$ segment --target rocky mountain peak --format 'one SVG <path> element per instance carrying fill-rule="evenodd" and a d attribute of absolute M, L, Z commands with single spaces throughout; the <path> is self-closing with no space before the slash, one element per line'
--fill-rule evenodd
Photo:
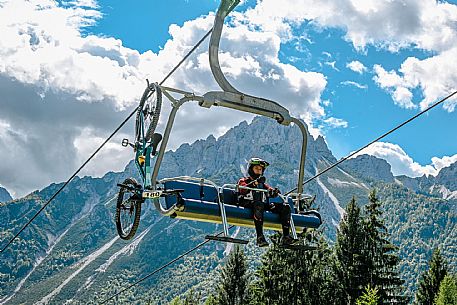
<path fill-rule="evenodd" d="M 206 138 L 206 141 L 211 142 L 216 142 L 217 141 L 215 137 L 211 134 Z"/>
<path fill-rule="evenodd" d="M 360 155 L 355 158 L 347 160 L 343 163 L 343 167 L 348 170 L 354 173 L 361 178 L 368 179 L 378 180 L 386 182 L 394 182 L 394 177 L 391 171 L 391 166 L 388 162 L 383 159 L 378 158 L 374 156 L 368 155 Z"/>
<path fill-rule="evenodd" d="M 321 156 L 333 163 L 337 161 L 328 147 L 326 142 L 323 136 L 319 135 L 314 141 L 312 138 L 308 140 L 308 145 L 311 141 L 312 142 L 314 147 L 314 154 L 317 156 Z"/>
<path fill-rule="evenodd" d="M 291 172 L 298 167 L 302 144 L 302 136 L 300 130 L 297 126 L 284 126 L 271 119 L 258 116 L 249 124 L 245 120 L 229 130 L 217 139 L 212 135 L 202 140 L 198 140 L 191 144 L 183 144 L 175 151 L 167 152 L 163 164 L 163 172 L 175 175 L 202 175 L 213 174 L 231 168 L 232 172 L 237 171 L 240 175 L 240 166 L 245 165 L 243 161 L 253 157 L 260 157 L 266 159 L 273 165 L 271 169 L 276 165 L 287 164 Z M 306 167 L 309 172 L 314 172 L 317 160 L 323 158 L 331 162 L 337 161 L 329 149 L 323 137 L 319 136 L 316 140 L 308 134 Z"/>
<path fill-rule="evenodd" d="M 0 186 L 0 202 L 5 202 L 9 201 L 13 199 L 9 193 L 6 189 Z"/>
<path fill-rule="evenodd" d="M 435 184 L 439 184 L 444 186 L 451 191 L 456 191 L 457 189 L 457 161 L 449 166 L 441 169 L 439 173 L 436 177 L 435 180 Z"/>

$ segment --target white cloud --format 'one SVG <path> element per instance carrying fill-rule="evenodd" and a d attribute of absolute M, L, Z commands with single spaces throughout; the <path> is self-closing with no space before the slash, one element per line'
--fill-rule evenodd
<path fill-rule="evenodd" d="M 115 136 L 115 141 L 108 142 L 100 152 L 96 155 L 91 163 L 90 163 L 82 170 L 80 175 L 89 175 L 101 177 L 108 171 L 122 171 L 125 167 L 125 162 L 132 158 L 132 149 L 129 147 L 123 147 L 118 143 L 124 138 L 131 138 L 131 135 L 120 133 Z M 74 139 L 73 144 L 76 151 L 76 164 L 83 164 L 87 159 L 94 152 L 95 148 L 99 147 L 107 138 L 100 135 L 93 129 L 88 127 L 84 127 L 79 134 Z"/>
<path fill-rule="evenodd" d="M 414 161 L 399 145 L 386 142 L 376 142 L 353 157 L 365 154 L 372 155 L 384 159 L 391 165 L 393 174 L 397 176 L 400 175 L 405 175 L 411 177 L 417 177 L 425 175 L 431 175 L 436 176 L 441 169 L 457 161 L 457 154 L 452 156 L 445 156 L 441 158 L 435 157 L 432 158 L 432 164 L 426 165 L 424 166 Z"/>
<path fill-rule="evenodd" d="M 310 133 L 315 139 L 320 135 L 322 136 L 323 130 L 325 134 L 325 132 L 332 129 L 345 128 L 349 126 L 348 122 L 343 119 L 339 118 L 331 117 L 327 117 L 329 118 L 316 120 L 315 124 L 314 125 L 316 126 L 310 126 L 309 125 L 308 130 Z"/>
<path fill-rule="evenodd" d="M 407 108 L 416 108 L 417 106 L 412 102 L 413 97 L 412 90 L 416 88 L 420 88 L 423 94 L 423 99 L 419 104 L 421 111 L 445 96 L 457 90 L 457 64 L 454 59 L 457 58 L 457 46 L 438 55 L 422 60 L 412 57 L 407 58 L 399 69 L 400 75 L 395 71 L 386 71 L 379 65 L 374 66 L 375 75 L 374 80 L 380 87 L 390 92 L 393 98 L 396 103 Z M 457 104 L 457 98 L 454 97 L 444 103 L 444 108 L 449 112 L 453 112 Z"/>
<path fill-rule="evenodd" d="M 368 87 L 369 86 L 365 85 L 352 81 L 344 81 L 340 83 L 343 85 L 349 86 L 353 86 L 360 89 L 367 89 Z"/>
<path fill-rule="evenodd" d="M 291 27 L 295 24 L 299 24 L 311 20 L 318 26 L 343 28 L 346 32 L 346 39 L 352 42 L 357 49 L 364 49 L 366 45 L 371 44 L 387 48 L 393 51 L 397 50 L 401 47 L 416 46 L 423 49 L 441 51 L 452 47 L 457 41 L 455 22 L 457 21 L 457 6 L 449 3 L 432 0 L 417 1 L 413 0 L 395 1 L 355 0 L 344 0 L 340 1 L 326 0 L 322 1 L 314 0 L 283 0 L 279 6 L 276 0 L 264 0 L 247 13 L 249 20 L 267 29 L 284 35 L 284 39 L 291 36 Z"/>
<path fill-rule="evenodd" d="M 374 65 L 374 70 L 376 74 L 374 78 L 374 79 L 378 84 L 381 88 L 387 89 L 388 88 L 401 86 L 402 82 L 402 80 L 400 76 L 394 71 L 387 71 L 382 67 L 379 65 Z"/>
<path fill-rule="evenodd" d="M 360 73 L 358 74 L 363 74 L 368 69 L 359 61 L 352 61 L 346 64 L 347 69 L 348 68 L 355 72 Z"/>
<path fill-rule="evenodd" d="M 373 78 L 376 84 L 390 93 L 396 105 L 408 109 L 417 108 L 417 106 L 412 102 L 413 94 L 400 76 L 394 71 L 387 71 L 379 65 L 375 65 L 374 70 L 376 74 Z"/>
<path fill-rule="evenodd" d="M 143 53 L 125 47 L 119 39 L 90 35 L 82 37 L 81 32 L 87 25 L 94 24 L 101 16 L 94 1 L 88 0 L 74 1 L 62 6 L 51 0 L 11 1 L 0 2 L 0 89 L 2 93 L 0 119 L 3 129 L 0 133 L 0 143 L 5 149 L 0 150 L 0 160 L 6 160 L 13 155 L 18 159 L 27 160 L 28 168 L 14 167 L 10 162 L 0 162 L 0 183 L 19 197 L 30 190 L 45 186 L 52 181 L 64 181 L 96 147 L 131 111 L 145 87 L 145 78 L 158 82 L 178 62 L 212 26 L 214 14 L 185 22 L 183 26 L 170 25 L 171 38 L 157 54 L 150 51 Z M 220 49 L 220 61 L 223 70 L 234 86 L 244 92 L 278 101 L 308 123 L 326 115 L 320 97 L 328 82 L 321 73 L 302 71 L 291 65 L 279 62 L 280 36 L 273 32 L 262 32 L 245 25 L 246 17 L 240 13 L 234 13 L 230 24 L 224 28 Z M 252 115 L 219 108 L 204 109 L 191 102 L 183 106 L 177 116 L 169 147 L 174 149 L 181 143 L 204 138 L 210 133 L 218 135 L 229 126 L 233 126 L 242 120 L 249 120 Z M 203 44 L 165 84 L 199 94 L 218 89 L 210 71 L 206 44 Z M 84 174 L 101 174 L 106 171 L 121 169 L 131 156 L 126 149 L 121 150 L 119 143 L 123 136 L 132 134 L 133 123 L 129 122 L 122 131 L 124 135 L 118 135 L 85 170 Z M 166 100 L 158 130 L 163 129 L 170 107 Z"/>
<path fill-rule="evenodd" d="M 323 50 L 322 54 L 329 58 L 332 58 L 332 54 L 328 52 L 324 51 Z"/>
<path fill-rule="evenodd" d="M 275 32 L 284 40 L 291 39 L 292 28 L 298 24 L 309 23 L 318 27 L 327 28 L 339 28 L 345 31 L 345 38 L 352 43 L 357 50 L 366 52 L 366 46 L 370 45 L 396 52 L 403 48 L 415 48 L 433 52 L 434 56 L 421 60 L 414 58 L 407 59 L 398 71 L 404 75 L 400 76 L 393 71 L 377 75 L 378 84 L 390 93 L 395 103 L 401 107 L 414 110 L 417 106 L 413 101 L 413 89 L 419 88 L 424 98 L 419 104 L 420 108 L 424 109 L 439 98 L 457 89 L 457 64 L 455 60 L 457 56 L 457 5 L 441 1 L 429 0 L 420 1 L 410 0 L 399 1 L 347 0 L 338 1 L 330 0 L 319 1 L 315 0 L 283 0 L 280 6 L 275 0 L 264 0 L 245 14 L 251 22 Z M 454 111 L 457 103 L 457 99 L 445 103 L 444 108 L 450 112 Z M 394 81 L 398 78 L 398 84 L 388 85 L 389 81 Z"/>
<path fill-rule="evenodd" d="M 86 7 L 71 6 L 65 8 L 50 0 L 43 1 L 5 1 L 0 10 L 0 27 L 2 34 L 2 38 L 0 42 L 0 74 L 15 78 L 22 83 L 31 84 L 40 88 L 43 94 L 50 90 L 74 94 L 81 100 L 92 102 L 101 101 L 105 99 L 111 100 L 115 106 L 120 108 L 132 105 L 143 85 L 142 79 L 147 75 L 137 68 L 140 61 L 153 61 L 155 57 L 150 54 L 141 55 L 136 51 L 123 47 L 121 41 L 111 38 L 101 38 L 94 36 L 82 37 L 80 32 L 84 27 L 94 24 L 101 15 L 97 10 L 86 8 L 94 5 L 92 1 L 74 2 L 74 5 L 82 4 Z"/>
<path fill-rule="evenodd" d="M 452 156 L 445 156 L 441 158 L 435 157 L 432 158 L 432 163 L 434 168 L 438 171 L 439 171 L 443 168 L 447 167 L 456 162 L 457 162 L 457 154 L 456 154 Z"/>
<path fill-rule="evenodd" d="M 337 71 L 339 71 L 339 70 L 336 66 L 336 61 L 331 61 L 333 62 L 324 62 L 325 65 L 329 66 L 333 69 Z"/>
<path fill-rule="evenodd" d="M 347 128 L 348 126 L 348 122 L 342 119 L 338 118 L 331 117 L 324 120 L 322 121 L 325 122 L 329 127 L 334 128 Z"/>

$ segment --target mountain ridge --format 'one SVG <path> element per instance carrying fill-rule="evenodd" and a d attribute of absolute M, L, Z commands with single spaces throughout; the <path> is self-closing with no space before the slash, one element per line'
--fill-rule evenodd
<path fill-rule="evenodd" d="M 122 287 L 172 259 L 204 239 L 205 234 L 217 232 L 222 228 L 217 225 L 170 219 L 159 215 L 150 204 L 144 204 L 139 231 L 131 242 L 117 239 L 113 217 L 115 206 L 116 184 L 128 177 L 139 178 L 132 160 L 121 173 L 111 172 L 100 178 L 84 177 L 74 179 L 62 193 L 8 249 L 4 263 L 0 265 L 0 303 L 15 304 L 47 300 L 58 305 L 72 299 L 71 304 L 81 304 L 100 301 Z M 354 195 L 361 205 L 366 201 L 367 194 L 373 188 L 381 190 L 386 204 L 386 216 L 395 241 L 402 246 L 401 255 L 409 260 L 401 265 L 407 276 L 410 292 L 414 289 L 414 279 L 425 266 L 423 258 L 431 254 L 430 247 L 438 245 L 449 245 L 455 230 L 455 212 L 451 211 L 455 200 L 418 190 L 409 189 L 396 177 L 392 180 L 386 171 L 387 166 L 385 160 L 362 156 L 351 160 L 346 167 L 336 168 L 305 185 L 305 192 L 317 195 L 317 205 L 324 219 L 323 229 L 330 240 L 334 239 L 337 227 L 345 206 Z M 255 118 L 250 124 L 242 122 L 217 139 L 211 136 L 206 139 L 183 145 L 165 155 L 159 178 L 184 175 L 204 177 L 217 182 L 236 182 L 241 175 L 247 159 L 253 156 L 260 156 L 272 163 L 265 174 L 272 185 L 279 186 L 284 192 L 296 186 L 301 138 L 298 128 L 288 128 L 263 118 Z M 166 270 L 149 282 L 128 292 L 117 302 L 128 304 L 134 300 L 151 301 L 156 304 L 165 304 L 175 296 L 183 293 L 198 283 L 203 292 L 210 290 L 215 273 L 224 255 L 226 245 L 214 243 L 189 256 L 177 267 Z M 2 204 L 2 213 L 0 217 L 1 245 L 63 184 L 53 184 L 26 197 Z M 305 177 L 310 177 L 337 161 L 322 138 L 309 138 Z M 263 252 L 251 244 L 244 249 L 253 262 Z M 237 229 L 238 236 L 252 241 L 254 237 L 252 229 Z M 414 237 L 414 245 L 421 244 L 420 256 L 405 242 Z M 455 248 L 449 247 L 443 253 L 457 258 Z M 378 174 L 380 179 L 370 179 L 366 173 Z M 433 211 L 433 215 L 426 215 L 426 206 Z M 411 203 L 411 209 L 404 205 L 404 199 Z M 448 240 L 440 235 L 441 231 L 449 235 Z M 435 222 L 437 227 L 427 225 L 431 221 Z M 362 172 L 357 166 L 364 166 Z M 420 218 L 420 224 L 413 221 Z M 406 230 L 399 226 L 405 224 Z M 381 180 L 388 176 L 388 181 Z"/>
<path fill-rule="evenodd" d="M 0 186 L 0 202 L 5 202 L 9 201 L 13 199 L 11 195 L 10 194 L 7 189 Z"/>

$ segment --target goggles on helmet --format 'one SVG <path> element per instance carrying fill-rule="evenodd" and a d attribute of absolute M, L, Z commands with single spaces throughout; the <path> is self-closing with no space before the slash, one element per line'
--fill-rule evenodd
<path fill-rule="evenodd" d="M 260 158 L 251 158 L 249 161 L 249 165 L 250 167 L 255 165 L 259 165 L 263 167 L 264 169 L 269 166 L 269 163 L 266 161 Z"/>

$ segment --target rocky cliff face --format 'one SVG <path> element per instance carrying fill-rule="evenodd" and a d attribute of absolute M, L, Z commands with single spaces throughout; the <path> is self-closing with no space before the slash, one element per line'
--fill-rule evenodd
<path fill-rule="evenodd" d="M 451 191 L 457 191 L 457 161 L 449 166 L 442 169 L 441 170 L 434 180 L 434 183 L 437 184 L 442 185 Z"/>
<path fill-rule="evenodd" d="M 343 163 L 342 167 L 353 173 L 359 177 L 365 180 L 370 179 L 375 181 L 392 182 L 394 181 L 394 177 L 391 171 L 391 167 L 389 163 L 382 159 L 369 155 L 361 155 L 355 158 L 347 160 Z"/>
<path fill-rule="evenodd" d="M 436 177 L 432 176 L 425 176 L 414 178 L 409 177 L 405 176 L 400 176 L 396 177 L 398 182 L 404 186 L 416 192 L 424 194 L 424 193 L 434 195 L 440 197 L 444 199 L 457 199 L 457 161 L 449 166 L 441 169 Z"/>
<path fill-rule="evenodd" d="M 279 168 L 282 174 L 289 174 L 274 182 L 290 187 L 296 183 L 302 140 L 301 134 L 298 128 L 293 126 L 288 127 L 280 125 L 272 120 L 256 117 L 250 125 L 244 121 L 216 140 L 212 135 L 205 140 L 199 140 L 192 144 L 183 144 L 174 152 L 168 152 L 160 171 L 162 175 L 166 174 L 172 176 L 185 174 L 196 176 L 215 176 L 231 170 L 236 171 L 236 177 L 226 177 L 223 181 L 235 181 L 242 173 L 242 168 L 246 166 L 246 162 L 252 157 L 257 156 L 269 161 L 271 165 L 267 172 L 272 176 L 277 176 Z M 329 162 L 335 162 L 336 160 L 328 148 L 323 138 L 319 137 L 315 140 L 308 134 L 308 149 L 306 165 L 306 169 L 308 176 L 316 173 L 317 164 L 319 160 L 325 160 Z"/>
<path fill-rule="evenodd" d="M 12 198 L 8 191 L 5 188 L 1 187 L 0 188 L 0 202 L 4 202 L 12 200 Z"/>

